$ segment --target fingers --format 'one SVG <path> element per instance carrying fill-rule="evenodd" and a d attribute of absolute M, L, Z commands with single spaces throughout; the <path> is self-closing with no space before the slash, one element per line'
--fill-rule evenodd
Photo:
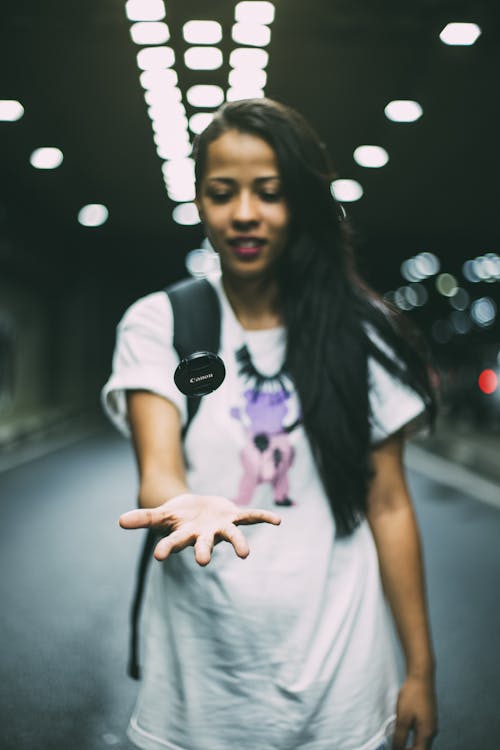
<path fill-rule="evenodd" d="M 206 566 L 210 561 L 214 543 L 214 536 L 203 536 L 199 535 L 194 545 L 194 555 L 197 563 L 202 566 Z"/>
<path fill-rule="evenodd" d="M 214 544 L 214 535 L 199 535 L 197 536 L 193 533 L 188 533 L 178 530 L 161 539 L 156 546 L 154 552 L 154 557 L 159 561 L 165 561 L 172 552 L 178 552 L 194 544 L 194 554 L 196 562 L 203 567 L 211 561 L 211 554 Z"/>
<path fill-rule="evenodd" d="M 167 536 L 161 539 L 156 546 L 154 552 L 154 556 L 157 560 L 162 561 L 166 560 L 171 553 L 180 551 L 186 547 L 192 545 L 195 538 L 193 534 L 187 534 L 179 530 L 171 533 Z"/>
<path fill-rule="evenodd" d="M 236 526 L 232 525 L 219 531 L 218 534 L 221 538 L 231 543 L 238 557 L 245 559 L 249 555 L 250 551 L 247 540 L 241 531 Z"/>
<path fill-rule="evenodd" d="M 279 525 L 281 522 L 281 517 L 274 512 L 261 509 L 249 509 L 247 510 L 243 510 L 239 513 L 234 521 L 235 524 L 244 525 L 248 525 L 263 522 L 269 523 L 275 525 Z"/>
<path fill-rule="evenodd" d="M 430 750 L 434 740 L 437 735 L 437 728 L 433 730 L 431 726 L 422 725 L 417 725 L 415 733 L 413 747 L 414 750 Z"/>
<path fill-rule="evenodd" d="M 402 719 L 398 719 L 395 730 L 392 742 L 392 750 L 405 750 L 407 740 L 411 725 L 411 721 L 406 721 Z"/>
<path fill-rule="evenodd" d="M 122 514 L 119 519 L 119 525 L 125 529 L 148 528 L 152 526 L 160 524 L 164 520 L 165 516 L 164 512 L 154 509 L 136 509 Z"/>

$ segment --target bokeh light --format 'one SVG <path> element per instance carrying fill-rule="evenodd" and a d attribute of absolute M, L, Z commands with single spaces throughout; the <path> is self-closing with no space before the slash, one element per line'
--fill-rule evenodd
<path fill-rule="evenodd" d="M 481 391 L 486 394 L 491 394 L 495 392 L 498 386 L 498 379 L 497 375 L 495 371 L 491 369 L 484 369 L 480 374 L 478 378 L 478 385 Z"/>

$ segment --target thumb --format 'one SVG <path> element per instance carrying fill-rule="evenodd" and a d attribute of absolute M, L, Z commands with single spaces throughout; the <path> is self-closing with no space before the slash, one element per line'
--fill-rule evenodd
<path fill-rule="evenodd" d="M 125 529 L 147 528 L 154 524 L 153 514 L 150 509 L 137 509 L 126 512 L 119 517 L 118 522 L 121 527 Z"/>

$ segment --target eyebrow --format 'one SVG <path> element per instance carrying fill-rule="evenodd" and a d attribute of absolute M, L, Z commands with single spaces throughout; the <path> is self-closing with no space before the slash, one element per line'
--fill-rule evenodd
<path fill-rule="evenodd" d="M 220 177 L 216 176 L 208 179 L 207 182 L 221 182 L 225 184 L 232 184 L 237 183 L 235 179 L 227 177 Z M 269 181 L 274 180 L 280 180 L 279 175 L 270 175 L 268 176 L 264 176 L 256 178 L 254 182 L 260 183 Z"/>

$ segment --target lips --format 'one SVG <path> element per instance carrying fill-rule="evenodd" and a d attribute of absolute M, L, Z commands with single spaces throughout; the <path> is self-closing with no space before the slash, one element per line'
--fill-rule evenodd
<path fill-rule="evenodd" d="M 255 257 L 260 254 L 262 247 L 266 241 L 262 238 L 251 236 L 239 236 L 241 237 L 230 238 L 228 241 L 234 252 L 240 258 L 250 259 Z"/>

